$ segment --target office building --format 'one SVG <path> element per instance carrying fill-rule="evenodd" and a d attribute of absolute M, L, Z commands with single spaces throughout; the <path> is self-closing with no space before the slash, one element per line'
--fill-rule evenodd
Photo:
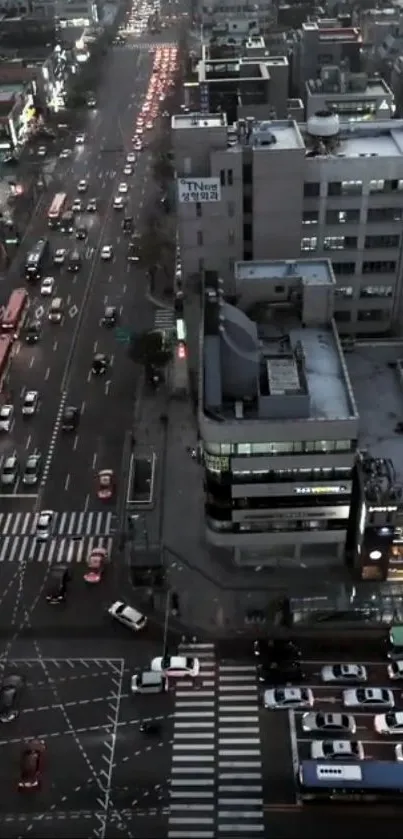
<path fill-rule="evenodd" d="M 250 2 L 250 0 L 203 0 L 202 4 L 198 8 L 198 19 L 203 27 L 210 31 L 215 26 L 230 20 L 240 24 L 245 23 L 252 22 L 254 29 L 264 32 L 276 19 L 276 8 L 272 0 L 256 0 L 256 2 Z"/>
<path fill-rule="evenodd" d="M 17 17 L 31 16 L 40 20 L 51 20 L 55 19 L 69 21 L 78 25 L 82 24 L 86 25 L 97 24 L 102 17 L 102 0 L 16 0 L 0 0 L 0 14 L 10 15 L 10 12 Z"/>
<path fill-rule="evenodd" d="M 356 73 L 361 71 L 361 59 L 362 37 L 359 29 L 354 27 L 341 27 L 337 20 L 320 20 L 306 23 L 293 34 L 292 49 L 292 78 L 293 88 L 300 96 L 304 96 L 306 82 L 311 79 L 316 79 L 319 75 L 321 68 L 325 66 L 343 66 L 351 72 Z"/>
<path fill-rule="evenodd" d="M 235 561 L 240 565 L 325 566 L 330 563 L 343 568 L 348 535 L 358 428 L 358 415 L 336 328 L 332 317 L 336 284 L 330 262 L 326 260 L 305 260 L 240 262 L 235 265 L 236 306 L 226 301 L 220 280 L 205 285 L 199 383 L 199 430 L 204 452 L 206 537 L 209 544 L 232 549 Z"/>
<path fill-rule="evenodd" d="M 371 78 L 365 73 L 358 73 L 354 74 L 337 67 L 323 67 L 320 71 L 319 78 L 309 80 L 306 84 L 306 120 L 321 111 L 327 110 L 339 114 L 340 118 L 347 122 L 356 122 L 364 120 L 375 120 L 392 119 L 395 110 L 393 93 L 383 79 L 379 77 Z"/>
<path fill-rule="evenodd" d="M 401 333 L 402 313 L 403 131 L 403 121 L 391 120 L 346 124 L 339 121 L 338 114 L 323 114 L 311 118 L 306 125 L 298 126 L 291 120 L 264 122 L 238 121 L 237 129 L 228 128 L 225 114 L 188 114 L 172 117 L 173 146 L 178 183 L 178 224 L 184 282 L 195 281 L 207 271 L 216 271 L 223 280 L 226 292 L 233 293 L 234 263 L 240 260 L 330 258 L 336 279 L 334 316 L 341 332 L 350 336 Z"/>

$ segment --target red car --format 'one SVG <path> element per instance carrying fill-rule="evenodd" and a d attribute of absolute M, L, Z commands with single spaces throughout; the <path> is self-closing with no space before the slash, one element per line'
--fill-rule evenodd
<path fill-rule="evenodd" d="M 106 469 L 102 470 L 98 473 L 97 484 L 97 495 L 100 500 L 109 500 L 113 497 L 114 493 L 114 474 L 112 470 Z"/>
<path fill-rule="evenodd" d="M 32 790 L 36 789 L 40 786 L 46 747 L 44 740 L 34 739 L 24 746 L 21 756 L 20 765 L 20 777 L 18 785 L 19 790 Z"/>
<path fill-rule="evenodd" d="M 92 550 L 87 559 L 87 568 L 84 577 L 85 582 L 92 584 L 100 583 L 108 557 L 107 549 L 99 547 Z"/>

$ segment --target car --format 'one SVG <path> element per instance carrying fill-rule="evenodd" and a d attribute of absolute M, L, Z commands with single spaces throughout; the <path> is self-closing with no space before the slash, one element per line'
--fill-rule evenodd
<path fill-rule="evenodd" d="M 106 549 L 102 547 L 96 547 L 98 548 L 93 548 L 87 558 L 86 565 L 86 570 L 84 574 L 84 581 L 91 584 L 99 583 L 103 575 L 108 559 L 108 553 Z"/>
<path fill-rule="evenodd" d="M 129 262 L 139 262 L 141 255 L 141 234 L 137 234 L 139 235 L 134 235 L 129 243 L 128 247 L 127 258 Z"/>
<path fill-rule="evenodd" d="M 22 481 L 23 484 L 29 486 L 34 486 L 38 484 L 40 478 L 42 458 L 39 453 L 34 453 L 28 456 L 23 474 Z"/>
<path fill-rule="evenodd" d="M 72 151 L 71 149 L 64 148 L 66 149 L 62 149 L 59 155 L 59 157 L 61 160 L 70 158 Z"/>
<path fill-rule="evenodd" d="M 25 684 L 25 679 L 23 675 L 14 671 L 13 673 L 4 676 L 0 684 L 0 722 L 5 723 L 11 722 L 19 717 L 21 700 Z"/>
<path fill-rule="evenodd" d="M 351 682 L 366 682 L 368 678 L 367 670 L 365 666 L 358 664 L 347 664 L 343 664 L 327 665 L 321 668 L 321 680 L 326 683 Z"/>
<path fill-rule="evenodd" d="M 58 605 L 65 602 L 67 597 L 68 586 L 71 581 L 71 574 L 68 568 L 61 565 L 51 568 L 46 589 L 45 600 L 51 605 Z"/>
<path fill-rule="evenodd" d="M 81 213 L 82 211 L 82 203 L 81 199 L 77 198 L 73 200 L 71 210 L 75 213 Z"/>
<path fill-rule="evenodd" d="M 277 640 L 261 640 L 255 641 L 253 647 L 255 656 L 260 656 L 271 661 L 280 662 L 300 659 L 302 655 L 301 650 L 297 644 L 292 641 L 290 641 L 275 639 Z"/>
<path fill-rule="evenodd" d="M 86 208 L 86 212 L 89 213 L 93 213 L 97 211 L 97 199 L 95 198 L 91 198 L 87 203 Z"/>
<path fill-rule="evenodd" d="M 81 145 L 85 143 L 85 134 L 83 133 L 79 133 L 76 135 L 75 142 L 77 145 Z"/>
<path fill-rule="evenodd" d="M 365 755 L 364 747 L 361 741 L 345 740 L 316 740 L 311 743 L 310 750 L 310 756 L 312 760 L 365 760 Z"/>
<path fill-rule="evenodd" d="M 121 194 L 127 194 L 128 190 L 128 184 L 125 182 L 121 182 L 118 187 L 118 193 Z"/>
<path fill-rule="evenodd" d="M 72 432 L 76 430 L 79 424 L 80 416 L 80 412 L 78 408 L 70 405 L 65 407 L 63 413 L 61 423 L 61 427 L 63 432 L 67 433 Z"/>
<path fill-rule="evenodd" d="M 133 231 L 134 224 L 133 223 L 133 218 L 134 217 L 125 215 L 122 222 L 122 227 L 123 233 L 132 233 Z"/>
<path fill-rule="evenodd" d="M 10 432 L 13 424 L 14 416 L 14 406 L 10 404 L 5 404 L 0 407 L 0 431 Z"/>
<path fill-rule="evenodd" d="M 389 734 L 391 735 L 403 733 L 403 711 L 392 711 L 385 714 L 374 715 L 374 725 L 375 731 L 380 734 Z"/>
<path fill-rule="evenodd" d="M 35 738 L 26 744 L 22 749 L 20 761 L 20 772 L 18 786 L 19 791 L 30 790 L 35 790 L 40 786 L 44 762 L 44 757 L 46 750 L 45 740 Z"/>
<path fill-rule="evenodd" d="M 103 500 L 111 500 L 114 494 L 115 484 L 114 474 L 112 470 L 108 469 L 104 469 L 98 472 L 97 481 L 96 492 L 98 499 Z"/>
<path fill-rule="evenodd" d="M 9 486 L 14 484 L 17 479 L 19 471 L 19 464 L 17 456 L 13 454 L 6 457 L 3 462 L 0 475 L 0 484 L 4 486 Z"/>
<path fill-rule="evenodd" d="M 92 364 L 92 373 L 97 376 L 105 374 L 107 372 L 110 362 L 109 357 L 102 353 L 95 353 Z"/>
<path fill-rule="evenodd" d="M 160 673 L 169 678 L 180 678 L 188 676 L 193 678 L 197 677 L 200 671 L 200 663 L 198 659 L 194 657 L 189 657 L 180 655 L 168 656 L 162 657 L 156 657 L 151 662 L 150 668 L 152 672 Z"/>
<path fill-rule="evenodd" d="M 38 147 L 37 151 L 37 155 L 40 157 L 45 157 L 47 153 L 47 147 L 42 145 Z"/>
<path fill-rule="evenodd" d="M 129 152 L 126 157 L 126 163 L 129 164 L 134 164 L 136 161 L 136 156 L 133 152 Z"/>
<path fill-rule="evenodd" d="M 124 200 L 122 196 L 120 195 L 119 195 L 114 197 L 113 201 L 113 205 L 114 209 L 120 210 L 123 209 L 124 204 Z"/>
<path fill-rule="evenodd" d="M 306 676 L 302 669 L 300 662 L 291 661 L 278 664 L 274 662 L 263 661 L 258 663 L 257 668 L 257 674 L 259 682 L 270 685 L 281 685 L 285 686 L 301 682 L 305 680 Z"/>
<path fill-rule="evenodd" d="M 112 259 L 113 255 L 113 247 L 110 245 L 104 245 L 101 250 L 100 258 L 105 261 L 108 261 Z"/>
<path fill-rule="evenodd" d="M 153 122 L 150 120 L 149 119 L 146 123 L 146 128 L 147 130 L 151 130 L 153 127 Z"/>
<path fill-rule="evenodd" d="M 75 235 L 77 240 L 85 240 L 87 237 L 87 228 L 81 225 L 76 228 L 76 230 Z"/>
<path fill-rule="evenodd" d="M 403 680 L 403 660 L 393 660 L 387 667 L 387 671 L 389 679 L 397 681 L 398 680 Z"/>
<path fill-rule="evenodd" d="M 116 306 L 107 305 L 104 310 L 104 313 L 101 319 L 101 326 L 105 327 L 110 328 L 116 325 L 118 318 L 118 314 Z"/>
<path fill-rule="evenodd" d="M 51 535 L 54 516 L 54 512 L 50 510 L 44 510 L 39 513 L 37 521 L 36 530 L 36 537 L 38 541 L 47 540 Z"/>
<path fill-rule="evenodd" d="M 140 631 L 147 625 L 147 618 L 136 609 L 127 604 L 122 601 L 117 601 L 111 605 L 108 610 L 109 615 L 125 626 L 135 631 Z"/>
<path fill-rule="evenodd" d="M 39 392 L 34 390 L 30 390 L 25 393 L 22 404 L 22 415 L 25 417 L 30 417 L 34 415 L 38 408 L 39 402 Z"/>
<path fill-rule="evenodd" d="M 66 259 L 67 254 L 67 250 L 64 248 L 58 248 L 55 252 L 53 257 L 53 261 L 55 265 L 63 265 Z"/>
<path fill-rule="evenodd" d="M 74 214 L 72 210 L 68 210 L 62 214 L 60 221 L 60 230 L 62 233 L 69 234 L 73 232 L 74 228 Z"/>
<path fill-rule="evenodd" d="M 88 189 L 88 181 L 85 179 L 81 179 L 78 183 L 77 187 L 77 191 L 80 193 L 83 193 L 87 191 Z"/>
<path fill-rule="evenodd" d="M 264 690 L 263 701 L 264 707 L 268 709 L 278 709 L 301 708 L 312 707 L 314 704 L 314 696 L 311 688 L 304 688 L 285 687 L 283 688 L 275 688 Z"/>
<path fill-rule="evenodd" d="M 27 345 L 32 345 L 38 343 L 41 335 L 42 327 L 41 321 L 37 320 L 33 320 L 27 322 L 24 328 L 24 340 Z"/>
<path fill-rule="evenodd" d="M 90 108 L 96 108 L 97 104 L 95 97 L 88 97 L 87 100 L 87 106 Z"/>
<path fill-rule="evenodd" d="M 41 296 L 52 296 L 53 292 L 54 292 L 55 280 L 53 277 L 45 277 L 42 282 L 40 288 L 40 292 Z"/>
<path fill-rule="evenodd" d="M 137 151 L 142 151 L 143 149 L 143 145 L 142 141 L 138 138 L 134 138 L 134 149 Z"/>
<path fill-rule="evenodd" d="M 399 743 L 395 745 L 395 757 L 396 761 L 402 762 L 403 760 L 403 743 Z"/>
<path fill-rule="evenodd" d="M 133 169 L 131 165 L 128 164 L 124 166 L 123 173 L 126 176 L 131 176 L 133 173 Z"/>
<path fill-rule="evenodd" d="M 311 712 L 303 715 L 301 723 L 304 732 L 339 732 L 355 734 L 356 730 L 356 722 L 354 717 L 350 714 L 340 713 Z"/>
<path fill-rule="evenodd" d="M 342 699 L 344 707 L 375 706 L 388 707 L 393 708 L 395 704 L 394 696 L 392 690 L 385 688 L 369 687 L 367 688 L 358 688 L 346 690 L 342 692 Z"/>

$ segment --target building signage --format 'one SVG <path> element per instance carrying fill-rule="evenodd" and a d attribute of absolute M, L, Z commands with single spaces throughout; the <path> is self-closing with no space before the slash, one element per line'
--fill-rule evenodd
<path fill-rule="evenodd" d="M 339 485 L 332 486 L 300 487 L 295 488 L 295 494 L 304 495 L 339 494 L 347 493 L 348 491 L 347 486 Z"/>
<path fill-rule="evenodd" d="M 209 104 L 209 86 L 205 83 L 201 83 L 199 88 L 200 92 L 200 111 L 205 114 L 209 112 L 210 109 Z"/>
<path fill-rule="evenodd" d="M 247 516 L 241 521 L 250 522 L 261 520 L 296 520 L 303 519 L 314 521 L 318 519 L 348 519 L 350 510 L 349 506 L 343 506 L 335 508 L 325 508 L 321 509 L 313 508 L 308 510 L 304 509 L 298 510 L 292 510 L 280 509 L 273 511 L 262 510 L 261 513 L 251 514 L 249 511 Z"/>
<path fill-rule="evenodd" d="M 204 465 L 208 471 L 216 472 L 229 471 L 229 457 L 221 456 L 215 456 L 208 453 L 204 452 Z"/>
<path fill-rule="evenodd" d="M 217 202 L 221 200 L 221 189 L 220 180 L 216 178 L 206 178 L 194 179 L 188 178 L 180 178 L 178 181 L 178 197 L 179 203 L 202 203 Z"/>

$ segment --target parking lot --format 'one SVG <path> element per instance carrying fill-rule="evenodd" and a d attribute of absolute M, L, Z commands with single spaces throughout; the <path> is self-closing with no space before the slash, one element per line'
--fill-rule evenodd
<path fill-rule="evenodd" d="M 163 819 L 170 765 L 172 720 L 170 715 L 171 695 L 133 698 L 130 692 L 130 672 L 124 668 L 124 659 L 21 659 L 7 662 L 7 672 L 17 672 L 25 675 L 26 683 L 18 719 L 0 727 L 0 781 L 2 792 L 0 807 L 0 832 L 2 836 L 48 835 L 72 836 L 72 825 L 84 835 L 92 835 L 104 818 L 111 824 L 124 818 L 133 826 L 134 818 L 136 835 L 147 834 L 147 820 Z M 19 765 L 23 744 L 36 736 L 46 742 L 46 754 L 40 789 L 34 795 L 18 793 Z M 146 720 L 159 720 L 162 727 L 161 737 L 154 740 L 145 737 L 140 730 L 140 723 Z"/>

